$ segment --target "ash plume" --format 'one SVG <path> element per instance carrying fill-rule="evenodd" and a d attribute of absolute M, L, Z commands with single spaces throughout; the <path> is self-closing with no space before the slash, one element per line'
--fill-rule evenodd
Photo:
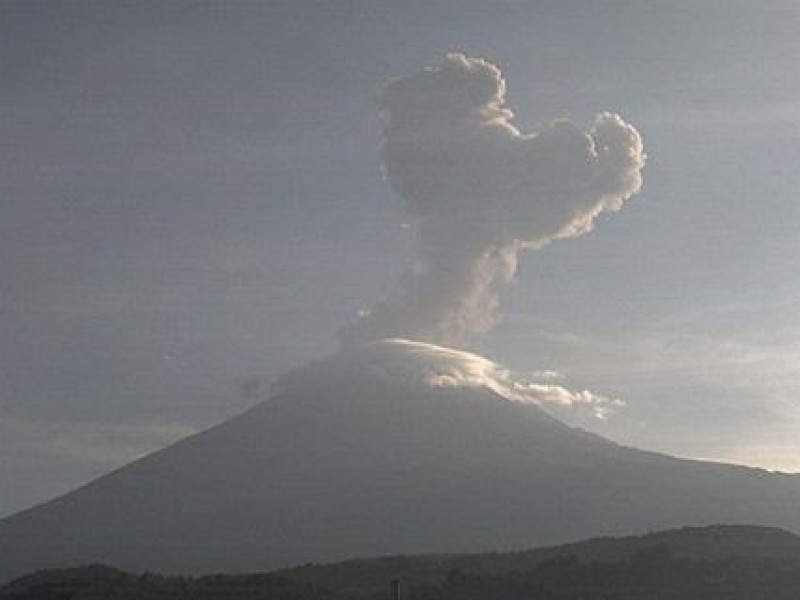
<path fill-rule="evenodd" d="M 616 114 L 600 113 L 587 132 L 564 120 L 555 121 L 536 134 L 523 134 L 512 123 L 512 112 L 504 106 L 506 84 L 499 69 L 485 60 L 449 53 L 441 65 L 389 82 L 378 95 L 378 105 L 384 125 L 380 159 L 386 178 L 399 199 L 416 234 L 417 259 L 394 294 L 361 313 L 360 318 L 339 332 L 343 346 L 359 345 L 378 339 L 398 337 L 464 347 L 472 335 L 489 330 L 495 324 L 499 288 L 513 279 L 521 251 L 538 249 L 554 240 L 579 236 L 591 230 L 599 212 L 620 210 L 624 202 L 640 189 L 645 156 L 639 133 Z"/>

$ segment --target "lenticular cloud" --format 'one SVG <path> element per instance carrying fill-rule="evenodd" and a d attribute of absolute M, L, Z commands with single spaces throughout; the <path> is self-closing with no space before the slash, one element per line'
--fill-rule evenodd
<path fill-rule="evenodd" d="M 512 123 L 512 112 L 504 106 L 506 86 L 500 70 L 494 64 L 460 54 L 448 54 L 441 65 L 388 83 L 379 94 L 378 104 L 384 124 L 380 158 L 388 182 L 399 197 L 417 236 L 417 259 L 396 292 L 367 311 L 339 333 L 346 347 L 385 338 L 398 337 L 464 347 L 471 335 L 489 330 L 495 322 L 499 287 L 513 279 L 521 251 L 540 248 L 554 240 L 578 236 L 591 230 L 599 212 L 620 210 L 624 202 L 640 189 L 645 156 L 639 133 L 616 114 L 600 113 L 587 132 L 566 121 L 555 121 L 536 134 L 523 134 Z"/>
<path fill-rule="evenodd" d="M 328 358 L 285 374 L 277 382 L 275 387 L 277 391 L 316 395 L 318 389 L 327 386 L 335 387 L 338 380 L 376 383 L 379 387 L 402 385 L 407 393 L 434 388 L 486 389 L 511 402 L 529 403 L 552 409 L 566 409 L 586 412 L 597 419 L 604 419 L 623 403 L 617 399 L 610 399 L 587 390 L 573 391 L 558 383 L 553 385 L 550 379 L 564 379 L 559 373 L 548 373 L 543 384 L 537 374 L 526 376 L 516 373 L 488 359 L 469 352 L 406 339 L 383 339 L 337 353 Z"/>

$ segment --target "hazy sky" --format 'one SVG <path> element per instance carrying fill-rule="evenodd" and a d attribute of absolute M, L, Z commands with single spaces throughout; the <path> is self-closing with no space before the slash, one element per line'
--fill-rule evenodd
<path fill-rule="evenodd" d="M 50 2 L 5 0 L 0 12 L 0 516 L 45 500 L 158 447 L 238 413 L 262 394 L 253 381 L 268 382 L 287 369 L 336 350 L 336 331 L 392 289 L 412 258 L 410 231 L 378 167 L 379 123 L 374 92 L 389 79 L 437 64 L 451 50 L 489 59 L 502 67 L 517 128 L 531 132 L 562 116 L 587 129 L 597 111 L 617 111 L 641 132 L 648 156 L 642 191 L 589 235 L 555 243 L 523 259 L 514 283 L 503 291 L 499 326 L 476 343 L 477 350 L 521 373 L 557 370 L 571 389 L 586 389 L 626 403 L 605 421 L 578 414 L 559 414 L 621 442 L 671 453 L 800 471 L 800 317 L 795 305 L 798 294 L 800 155 L 800 5 L 792 1 L 455 1 Z"/>

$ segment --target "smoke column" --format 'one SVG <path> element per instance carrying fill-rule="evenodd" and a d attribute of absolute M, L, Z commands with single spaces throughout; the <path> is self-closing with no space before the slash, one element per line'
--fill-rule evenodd
<path fill-rule="evenodd" d="M 344 347 L 395 337 L 463 347 L 472 335 L 487 331 L 495 324 L 499 288 L 513 279 L 521 251 L 538 249 L 554 240 L 579 236 L 591 230 L 599 212 L 620 210 L 624 202 L 640 189 L 645 156 L 639 132 L 613 113 L 600 113 L 586 133 L 567 121 L 554 121 L 537 134 L 522 134 L 512 123 L 512 112 L 504 106 L 506 86 L 500 70 L 494 64 L 460 54 L 448 54 L 441 65 L 388 83 L 378 95 L 378 105 L 384 126 L 380 157 L 387 181 L 399 198 L 416 233 L 417 259 L 394 294 L 376 304 L 339 333 Z"/>

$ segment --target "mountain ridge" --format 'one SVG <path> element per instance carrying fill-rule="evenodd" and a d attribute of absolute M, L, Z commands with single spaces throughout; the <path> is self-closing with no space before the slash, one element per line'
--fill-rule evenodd
<path fill-rule="evenodd" d="M 514 401 L 482 385 L 423 385 L 403 377 L 384 378 L 379 369 L 359 370 L 360 362 L 323 362 L 296 371 L 270 398 L 235 418 L 143 458 L 66 495 L 0 521 L 0 581 L 37 568 L 108 562 L 130 570 L 160 569 L 172 573 L 263 571 L 293 564 L 402 553 L 452 553 L 518 549 L 597 536 L 639 533 L 647 530 L 725 522 L 778 526 L 800 533 L 800 477 L 735 466 L 687 460 L 628 448 L 564 424 L 534 405 Z"/>
<path fill-rule="evenodd" d="M 552 590 L 565 587 L 563 581 L 541 576 L 553 571 L 572 576 L 588 570 L 605 575 L 606 582 L 593 577 L 593 585 L 610 583 L 620 592 L 619 572 L 630 577 L 630 571 L 689 566 L 694 579 L 688 587 L 709 587 L 719 595 L 739 583 L 728 581 L 732 569 L 744 574 L 745 582 L 754 587 L 747 573 L 760 572 L 757 576 L 785 593 L 792 590 L 787 575 L 800 578 L 800 537 L 783 530 L 758 526 L 716 525 L 707 527 L 674 529 L 637 536 L 597 538 L 558 546 L 535 548 L 513 553 L 491 553 L 462 555 L 396 556 L 348 560 L 325 565 L 305 565 L 271 572 L 224 576 L 209 574 L 194 578 L 166 577 L 157 573 L 133 574 L 102 564 L 95 564 L 69 569 L 45 570 L 27 574 L 0 588 L 0 598 L 23 600 L 56 597 L 66 599 L 74 597 L 135 598 L 274 597 L 363 599 L 385 597 L 391 581 L 398 581 L 409 597 L 439 597 L 435 590 L 447 593 L 477 582 L 495 598 L 508 584 L 517 585 L 537 576 Z M 663 578 L 644 581 L 652 593 L 654 587 L 666 588 Z"/>

